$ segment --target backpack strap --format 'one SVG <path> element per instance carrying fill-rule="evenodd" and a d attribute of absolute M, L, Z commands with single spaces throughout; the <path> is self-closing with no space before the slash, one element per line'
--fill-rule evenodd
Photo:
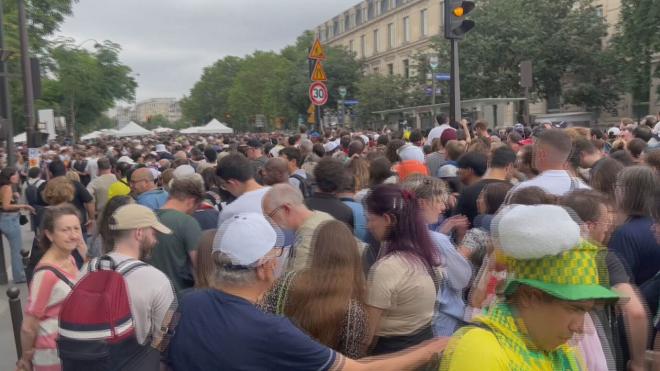
<path fill-rule="evenodd" d="M 138 260 L 134 259 L 129 259 L 125 260 L 118 264 L 117 265 L 109 255 L 105 255 L 99 258 L 95 258 L 89 262 L 88 267 L 89 272 L 92 272 L 102 270 L 113 270 L 120 274 L 124 276 L 136 269 L 147 265 L 147 264 Z"/>
<path fill-rule="evenodd" d="M 71 288 L 75 287 L 74 286 L 74 283 L 69 279 L 60 271 L 56 268 L 52 266 L 45 265 L 38 268 L 34 271 L 34 275 L 35 274 L 40 271 L 49 271 L 56 275 L 55 276 L 66 284 Z"/>

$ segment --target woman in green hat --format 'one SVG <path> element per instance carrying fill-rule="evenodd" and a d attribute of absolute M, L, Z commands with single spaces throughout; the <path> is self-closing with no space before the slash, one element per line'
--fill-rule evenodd
<path fill-rule="evenodd" d="M 552 205 L 513 205 L 505 208 L 494 218 L 491 228 L 495 245 L 506 258 L 509 277 L 501 299 L 489 309 L 488 313 L 475 319 L 475 324 L 461 329 L 453 337 L 445 351 L 440 370 L 560 370 L 567 371 L 586 370 L 586 366 L 573 347 L 567 344 L 575 334 L 582 334 L 585 316 L 599 301 L 619 299 L 617 294 L 600 285 L 597 257 L 601 250 L 581 239 L 579 226 L 564 208 Z"/>

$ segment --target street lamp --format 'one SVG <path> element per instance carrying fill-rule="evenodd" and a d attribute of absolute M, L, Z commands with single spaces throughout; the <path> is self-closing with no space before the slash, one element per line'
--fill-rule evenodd
<path fill-rule="evenodd" d="M 431 55 L 429 58 L 429 65 L 431 69 L 432 91 L 432 107 L 431 109 L 433 113 L 433 115 L 435 114 L 436 94 L 436 79 L 435 72 L 439 64 L 439 60 L 437 55 Z"/>

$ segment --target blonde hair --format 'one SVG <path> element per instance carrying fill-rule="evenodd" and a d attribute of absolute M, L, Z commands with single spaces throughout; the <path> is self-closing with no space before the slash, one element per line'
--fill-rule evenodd
<path fill-rule="evenodd" d="M 47 204 L 52 205 L 58 205 L 64 203 L 73 201 L 75 194 L 75 188 L 73 182 L 66 176 L 59 176 L 48 181 L 42 193 L 42 197 Z"/>
<path fill-rule="evenodd" d="M 72 181 L 80 182 L 80 177 L 78 173 L 74 171 L 70 170 L 66 173 L 65 177 Z"/>

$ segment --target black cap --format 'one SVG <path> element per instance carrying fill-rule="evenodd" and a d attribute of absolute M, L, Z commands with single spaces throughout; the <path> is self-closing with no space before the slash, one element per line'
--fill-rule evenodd
<path fill-rule="evenodd" d="M 263 146 L 263 144 L 259 140 L 255 138 L 252 138 L 247 141 L 247 145 L 252 148 L 262 148 Z"/>

